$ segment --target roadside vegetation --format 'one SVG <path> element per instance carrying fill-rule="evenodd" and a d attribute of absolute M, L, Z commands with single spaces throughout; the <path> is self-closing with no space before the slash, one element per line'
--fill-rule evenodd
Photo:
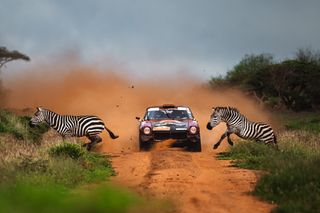
<path fill-rule="evenodd" d="M 283 122 L 287 129 L 278 134 L 279 150 L 273 149 L 263 144 L 251 141 L 241 141 L 237 143 L 225 153 L 221 153 L 220 158 L 227 159 L 232 159 L 235 166 L 248 169 L 261 170 L 262 174 L 253 192 L 253 194 L 278 205 L 272 212 L 320 212 L 320 172 L 319 168 L 320 162 L 320 121 L 317 117 L 320 115 L 308 113 L 308 116 L 290 116 Z"/>
<path fill-rule="evenodd" d="M 52 141 L 43 139 L 43 134 L 49 130 L 45 125 L 35 129 L 30 129 L 27 124 L 30 117 L 24 116 L 17 116 L 5 110 L 0 110 L 0 212 L 129 212 L 150 212 L 152 208 L 158 209 L 154 212 L 163 212 L 167 207 L 161 202 L 148 202 L 136 195 L 123 189 L 110 185 L 107 181 L 110 176 L 115 175 L 109 156 L 93 152 L 88 152 L 78 143 L 74 142 L 55 140 Z"/>
<path fill-rule="evenodd" d="M 320 53 L 307 48 L 308 49 L 298 49 L 293 58 L 280 61 L 275 60 L 271 54 L 257 54 L 245 55 L 242 60 L 223 76 L 212 77 L 208 84 L 213 88 L 225 88 L 229 89 L 232 88 L 244 91 L 246 94 L 255 99 L 260 103 L 269 107 L 279 109 L 285 109 L 294 111 L 319 110 L 320 108 L 320 89 L 319 85 L 320 81 Z"/>
<path fill-rule="evenodd" d="M 278 138 L 279 150 L 273 149 L 263 144 L 251 141 L 241 141 L 237 143 L 226 152 L 221 154 L 220 158 L 233 160 L 234 166 L 261 171 L 261 176 L 254 190 L 253 194 L 278 205 L 273 212 L 320 212 L 320 172 L 319 168 L 320 162 L 320 89 L 320 53 L 307 48 L 297 50 L 294 57 L 278 61 L 270 54 L 247 55 L 224 76 L 212 77 L 208 85 L 213 88 L 231 88 L 243 91 L 250 97 L 256 100 L 260 105 L 273 111 L 274 117 L 279 123 Z"/>
<path fill-rule="evenodd" d="M 25 140 L 31 143 L 40 143 L 42 138 L 42 135 L 49 130 L 48 126 L 44 124 L 39 125 L 39 128 L 35 128 L 35 129 L 29 127 L 28 123 L 31 117 L 27 116 L 17 116 L 10 112 L 6 110 L 0 110 L 0 133 L 4 134 L 8 134 L 14 136 L 15 138 L 16 139 L 21 140 Z"/>

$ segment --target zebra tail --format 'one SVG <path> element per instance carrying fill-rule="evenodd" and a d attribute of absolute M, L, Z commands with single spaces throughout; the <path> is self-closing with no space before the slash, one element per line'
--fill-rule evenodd
<path fill-rule="evenodd" d="M 277 144 L 277 138 L 275 132 L 274 135 L 274 143 Z"/>
<path fill-rule="evenodd" d="M 106 130 L 109 134 L 112 139 L 115 139 L 119 137 L 119 136 L 114 134 L 111 130 L 106 127 L 105 128 Z"/>
<path fill-rule="evenodd" d="M 277 142 L 277 138 L 275 132 L 274 135 L 274 145 L 276 150 L 279 150 Z"/>

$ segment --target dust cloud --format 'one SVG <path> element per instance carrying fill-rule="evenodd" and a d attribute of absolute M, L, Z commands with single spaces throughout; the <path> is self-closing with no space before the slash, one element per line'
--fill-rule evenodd
<path fill-rule="evenodd" d="M 53 66 L 46 71 L 43 67 L 30 71 L 24 71 L 13 77 L 6 79 L 6 86 L 10 92 L 8 96 L 7 107 L 14 108 L 34 108 L 38 106 L 44 107 L 61 114 L 71 114 L 75 115 L 86 114 L 92 114 L 100 116 L 111 130 L 121 136 L 115 140 L 111 140 L 106 132 L 102 133 L 103 143 L 97 148 L 103 152 L 126 152 L 138 150 L 138 121 L 134 118 L 137 116 L 143 116 L 145 108 L 149 106 L 167 104 L 185 105 L 191 107 L 195 117 L 200 123 L 202 143 L 204 152 L 207 150 L 212 151 L 211 145 L 216 142 L 225 129 L 225 125 L 221 124 L 213 130 L 209 131 L 205 128 L 209 118 L 212 106 L 232 106 L 237 108 L 250 119 L 260 121 L 269 122 L 270 118 L 269 114 L 265 112 L 253 101 L 238 91 L 214 90 L 207 88 L 204 83 L 196 79 L 191 76 L 185 75 L 181 72 L 177 74 L 163 76 L 159 75 L 154 79 L 150 78 L 132 80 L 130 74 L 120 74 L 115 70 L 101 70 L 90 67 L 68 67 L 68 70 L 59 71 L 59 67 Z M 220 146 L 226 146 L 225 142 Z"/>

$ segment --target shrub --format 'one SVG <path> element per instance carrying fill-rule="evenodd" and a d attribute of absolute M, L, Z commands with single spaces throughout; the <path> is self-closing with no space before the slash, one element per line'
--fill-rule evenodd
<path fill-rule="evenodd" d="M 46 123 L 42 123 L 37 126 L 38 127 L 30 128 L 28 124 L 31 118 L 32 117 L 27 116 L 24 116 L 20 117 L 20 122 L 27 128 L 28 132 L 27 138 L 26 139 L 30 140 L 37 143 L 37 144 L 41 143 L 42 138 L 43 134 L 47 132 L 50 128 Z"/>
<path fill-rule="evenodd" d="M 21 140 L 29 140 L 33 142 L 35 142 L 39 144 L 42 138 L 42 135 L 49 130 L 49 126 L 45 124 L 40 124 L 38 127 L 34 128 L 30 128 L 28 124 L 28 123 L 31 118 L 32 117 L 25 116 L 19 117 L 6 110 L 1 110 L 0 108 L 0 133 L 7 133 L 13 135 L 16 139 Z"/>
<path fill-rule="evenodd" d="M 67 156 L 73 159 L 78 159 L 84 155 L 85 151 L 83 148 L 76 144 L 68 143 L 62 143 L 62 144 L 52 147 L 49 149 L 49 153 L 50 155 L 55 157 L 60 156 Z"/>
<path fill-rule="evenodd" d="M 81 182 L 92 182 L 101 180 L 105 179 L 110 176 L 115 174 L 110 161 L 108 157 L 101 154 L 92 152 L 88 152 L 83 148 L 79 145 L 66 142 L 55 146 L 54 146 L 49 149 L 49 155 L 53 157 L 54 160 L 51 161 L 52 166 L 59 167 L 54 169 L 57 175 L 63 171 L 66 166 L 63 162 L 68 159 L 72 159 L 76 164 L 80 166 L 80 167 L 76 173 L 81 175 Z M 78 179 L 78 177 L 74 177 L 73 179 Z M 72 162 L 68 162 L 71 164 L 72 167 Z M 65 170 L 69 173 L 70 171 Z"/>

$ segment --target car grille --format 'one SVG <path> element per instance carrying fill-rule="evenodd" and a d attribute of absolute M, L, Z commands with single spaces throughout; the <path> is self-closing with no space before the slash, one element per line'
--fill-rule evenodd
<path fill-rule="evenodd" d="M 158 133 L 154 133 L 154 139 L 157 140 L 175 139 L 186 139 L 187 137 L 187 133 L 185 132 L 164 132 L 166 133 L 162 132 L 156 132 Z"/>

